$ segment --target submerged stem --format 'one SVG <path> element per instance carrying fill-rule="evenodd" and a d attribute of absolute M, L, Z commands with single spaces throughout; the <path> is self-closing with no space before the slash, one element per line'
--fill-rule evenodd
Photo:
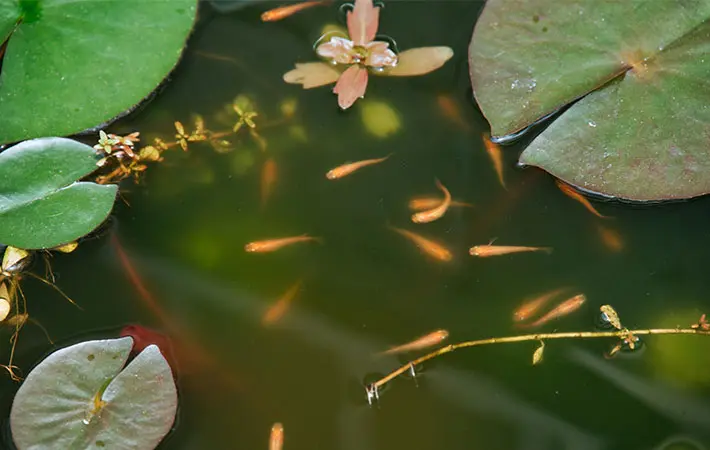
<path fill-rule="evenodd" d="M 620 339 L 630 335 L 668 335 L 677 334 L 710 335 L 710 331 L 706 330 L 689 328 L 672 328 L 670 329 L 648 329 L 581 332 L 541 333 L 476 340 L 447 345 L 407 363 L 367 387 L 368 393 L 377 391 L 384 385 L 393 379 L 409 370 L 411 366 L 415 366 L 434 358 L 461 348 L 528 341 L 559 339 L 585 339 L 615 337 Z"/>

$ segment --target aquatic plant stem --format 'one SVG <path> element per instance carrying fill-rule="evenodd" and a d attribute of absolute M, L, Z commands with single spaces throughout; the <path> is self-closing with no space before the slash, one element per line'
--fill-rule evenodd
<path fill-rule="evenodd" d="M 690 328 L 672 328 L 668 329 L 652 329 L 603 331 L 583 332 L 541 333 L 467 341 L 455 344 L 450 344 L 409 362 L 368 386 L 369 391 L 375 391 L 398 376 L 410 370 L 412 366 L 416 366 L 434 358 L 461 348 L 498 344 L 532 341 L 540 341 L 556 339 L 585 339 L 614 337 L 622 339 L 630 334 L 635 336 L 644 335 L 668 335 L 677 334 L 700 335 L 710 335 L 710 331 Z"/>

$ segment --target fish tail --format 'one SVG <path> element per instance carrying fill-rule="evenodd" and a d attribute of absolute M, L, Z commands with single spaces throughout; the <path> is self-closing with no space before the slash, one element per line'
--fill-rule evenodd
<path fill-rule="evenodd" d="M 381 162 L 385 161 L 391 157 L 394 153 L 395 152 L 390 152 L 389 154 L 384 157 L 383 157 L 379 159 Z"/>

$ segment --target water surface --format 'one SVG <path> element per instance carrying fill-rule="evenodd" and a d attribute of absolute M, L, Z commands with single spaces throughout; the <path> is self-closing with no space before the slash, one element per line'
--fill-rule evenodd
<path fill-rule="evenodd" d="M 188 123 L 193 113 L 204 115 L 208 128 L 223 130 L 216 116 L 239 93 L 255 98 L 262 124 L 279 121 L 279 102 L 294 97 L 299 107 L 292 122 L 262 130 L 269 146 L 265 155 L 246 136 L 232 153 L 219 154 L 206 144 L 192 144 L 188 152 L 168 151 L 164 162 L 150 168 L 138 186 L 127 182 L 115 211 L 112 228 L 163 311 L 167 311 L 202 355 L 179 367 L 180 411 L 175 432 L 161 446 L 164 450 L 265 448 L 272 422 L 284 422 L 287 450 L 466 449 L 652 449 L 676 437 L 710 443 L 710 366 L 707 359 L 710 342 L 701 337 L 651 337 L 641 352 L 609 361 L 602 357 L 613 341 L 549 341 L 542 366 L 530 366 L 535 342 L 462 350 L 426 364 L 416 382 L 403 376 L 390 384 L 376 407 L 367 406 L 363 383 L 398 367 L 405 359 L 372 356 L 377 352 L 440 327 L 450 330 L 452 341 L 517 334 L 510 315 L 524 297 L 569 284 L 590 299 L 579 312 L 544 328 L 548 331 L 593 330 L 599 305 L 612 303 L 628 328 L 687 326 L 710 309 L 707 293 L 710 199 L 650 207 L 596 203 L 601 212 L 615 218 L 604 222 L 561 193 L 546 173 L 514 167 L 524 142 L 504 148 L 507 191 L 500 186 L 480 139 L 488 125 L 473 104 L 468 74 L 467 46 L 481 2 L 389 2 L 381 15 L 380 32 L 396 39 L 400 49 L 429 45 L 450 45 L 456 54 L 441 70 L 421 78 L 372 80 L 365 100 L 342 113 L 328 87 L 305 92 L 280 80 L 296 61 L 316 60 L 312 47 L 324 25 L 338 21 L 337 7 L 317 7 L 279 23 L 260 23 L 261 5 L 220 16 L 205 6 L 183 60 L 160 95 L 144 108 L 109 129 L 119 134 L 137 130 L 145 137 L 171 138 L 175 119 Z M 75 253 L 52 258 L 59 285 L 85 308 L 78 311 L 45 287 L 29 280 L 24 283 L 31 315 L 45 325 L 59 346 L 89 338 L 116 336 L 123 324 L 135 323 L 165 331 L 165 325 L 127 279 L 108 236 L 84 242 Z M 443 219 L 427 225 L 411 225 L 406 204 L 411 195 L 436 193 L 435 178 L 440 179 L 457 199 L 474 203 L 475 209 L 452 209 Z M 401 115 L 402 129 L 383 140 L 366 133 L 360 112 L 367 101 L 385 101 Z M 408 242 L 386 228 L 391 223 L 443 241 L 454 251 L 454 260 L 446 265 L 427 258 Z M 305 244 L 271 254 L 246 254 L 242 246 L 253 240 L 303 233 L 323 237 L 324 244 Z M 501 244 L 552 246 L 553 255 L 527 254 L 476 260 L 466 250 L 494 238 Z M 52 349 L 39 329 L 30 325 L 21 333 L 16 362 L 27 370 Z M 263 311 L 298 279 L 304 285 L 287 317 L 271 328 L 261 326 Z M 335 182 L 324 179 L 325 171 L 347 161 L 379 157 L 393 152 L 391 160 Z M 259 207 L 259 170 L 268 155 L 278 164 L 278 183 L 265 211 Z M 467 126 L 463 128 L 442 115 L 436 99 L 443 94 L 454 99 Z M 625 248 L 617 254 L 603 246 L 596 227 L 610 226 L 621 234 Z M 17 385 L 6 378 L 0 380 L 2 404 L 8 413 Z M 306 131 L 305 141 L 293 134 L 294 124 Z"/>

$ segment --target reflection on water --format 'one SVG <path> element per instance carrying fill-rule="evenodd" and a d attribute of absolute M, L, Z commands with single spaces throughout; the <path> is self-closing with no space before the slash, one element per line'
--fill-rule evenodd
<path fill-rule="evenodd" d="M 346 112 L 339 111 L 329 88 L 304 91 L 282 82 L 281 75 L 299 61 L 314 59 L 312 44 L 337 14 L 337 7 L 315 8 L 281 22 L 261 24 L 258 4 L 219 16 L 206 8 L 186 54 L 167 88 L 145 109 L 110 129 L 118 134 L 140 129 L 141 136 L 173 139 L 175 119 L 188 123 L 191 114 L 202 114 L 208 127 L 219 127 L 220 112 L 240 93 L 254 98 L 263 124 L 281 117 L 284 100 L 295 99 L 297 106 L 291 122 L 258 130 L 267 143 L 265 151 L 248 135 L 217 151 L 205 142 L 165 154 L 165 161 L 150 168 L 139 186 L 126 184 L 125 203 L 117 204 L 115 233 L 163 315 L 150 308 L 128 277 L 108 237 L 83 243 L 72 255 L 59 255 L 52 260 L 58 285 L 85 309 L 78 310 L 30 280 L 25 283 L 29 311 L 61 345 L 93 337 L 117 336 L 123 326 L 136 323 L 174 337 L 181 399 L 177 428 L 162 449 L 266 448 L 272 423 L 284 423 L 286 449 L 575 449 L 701 448 L 710 440 L 707 399 L 710 389 L 709 342 L 700 337 L 648 336 L 644 353 L 607 361 L 601 357 L 611 342 L 547 342 L 544 362 L 532 368 L 529 359 L 538 342 L 462 350 L 424 364 L 415 380 L 401 376 L 390 384 L 375 407 L 367 406 L 364 384 L 400 366 L 401 356 L 375 354 L 438 328 L 450 331 L 449 342 L 517 334 L 510 317 L 525 297 L 567 286 L 586 295 L 587 301 L 577 312 L 544 327 L 544 331 L 593 330 L 600 304 L 612 304 L 628 328 L 687 326 L 710 308 L 707 298 L 708 199 L 651 208 L 594 202 L 599 211 L 615 220 L 599 219 L 560 192 L 548 175 L 514 167 L 523 143 L 501 148 L 507 190 L 502 188 L 481 137 L 487 127 L 472 101 L 465 54 L 479 2 L 389 2 L 381 23 L 405 49 L 434 44 L 452 46 L 456 55 L 440 70 L 423 77 L 372 84 L 365 99 Z M 475 206 L 450 208 L 441 220 L 413 225 L 408 203 L 415 196 L 438 195 L 434 179 L 439 179 L 455 200 Z M 500 242 L 554 247 L 553 254 L 517 254 L 474 259 L 467 249 L 495 238 Z M 380 135 L 368 133 L 361 110 L 368 101 L 382 102 L 395 111 L 401 127 Z M 27 369 L 51 350 L 39 328 L 26 328 L 20 338 L 15 363 Z M 271 253 L 246 253 L 244 244 L 261 239 L 304 234 L 323 238 L 323 244 L 294 245 Z M 451 251 L 450 263 L 428 257 L 388 227 L 409 229 L 439 242 Z M 326 171 L 343 163 L 381 157 L 393 152 L 392 159 L 333 182 L 325 178 Z M 268 327 L 261 325 L 266 311 L 300 279 L 302 283 L 284 315 Z M 261 200 L 261 168 L 270 157 L 278 169 L 267 200 Z M 3 377 L 1 399 L 7 413 L 17 385 Z"/>

